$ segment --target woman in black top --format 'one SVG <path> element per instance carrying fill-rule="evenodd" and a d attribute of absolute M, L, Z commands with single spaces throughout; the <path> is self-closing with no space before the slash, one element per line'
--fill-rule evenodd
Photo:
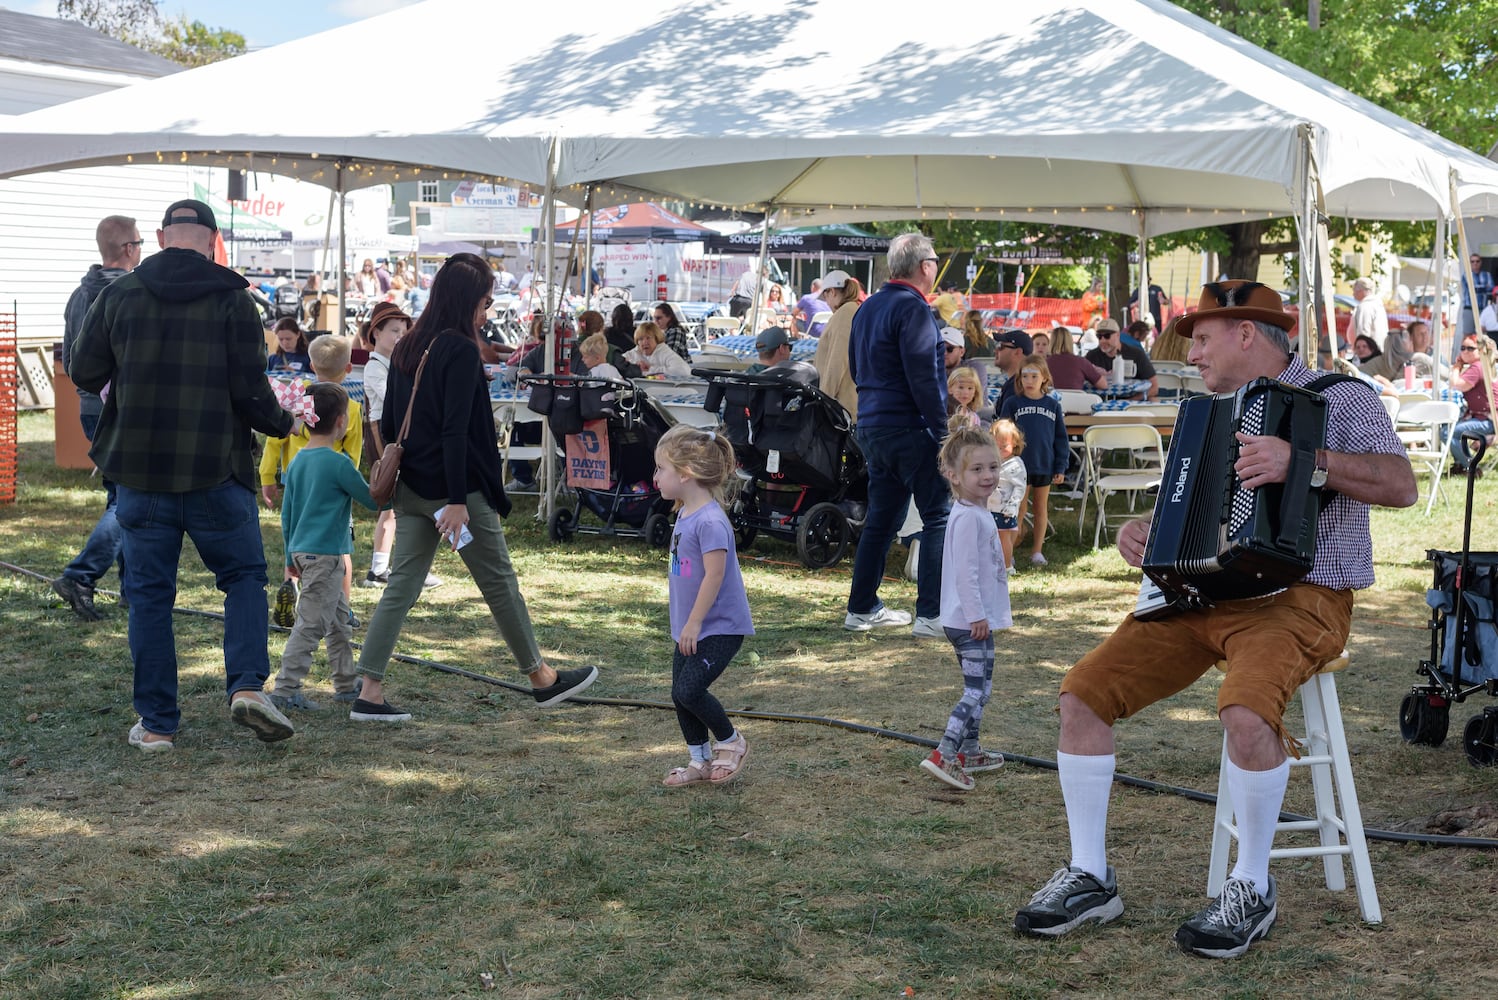
<path fill-rule="evenodd" d="M 421 592 L 439 544 L 455 545 L 485 600 L 521 672 L 529 677 L 536 701 L 545 708 L 585 690 L 598 676 L 596 666 L 556 672 L 542 659 L 508 553 L 500 518 L 509 512 L 477 333 L 492 302 L 493 276 L 486 263 L 470 253 L 451 256 L 434 278 L 427 308 L 392 354 L 381 428 L 385 441 L 397 441 L 418 368 L 426 357 L 404 446 L 399 483 L 392 503 L 398 524 L 388 583 L 369 625 L 358 668 L 363 684 L 349 717 L 355 721 L 407 721 L 411 715 L 386 701 L 382 690 L 385 670 L 406 616 Z M 469 543 L 459 542 L 465 529 L 473 536 Z"/>
<path fill-rule="evenodd" d="M 634 338 L 635 326 L 632 307 L 622 303 L 613 309 L 608 327 L 604 330 L 604 334 L 609 343 L 622 353 L 635 349 Z"/>

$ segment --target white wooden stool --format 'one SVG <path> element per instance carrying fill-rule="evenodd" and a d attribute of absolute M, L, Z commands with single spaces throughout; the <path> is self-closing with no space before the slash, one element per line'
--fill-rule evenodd
<path fill-rule="evenodd" d="M 1301 758 L 1288 761 L 1292 767 L 1309 767 L 1312 777 L 1316 818 L 1299 821 L 1283 821 L 1276 824 L 1276 833 L 1319 831 L 1318 846 L 1273 848 L 1270 859 L 1322 856 L 1327 888 L 1334 891 L 1346 890 L 1343 856 L 1351 857 L 1354 883 L 1363 920 L 1377 924 L 1382 920 L 1351 767 L 1334 676 L 1347 667 L 1351 659 L 1346 652 L 1324 666 L 1298 689 L 1306 727 Z M 1226 777 L 1227 743 L 1224 734 L 1207 892 L 1214 899 L 1221 891 L 1228 875 L 1230 848 L 1238 833 Z"/>

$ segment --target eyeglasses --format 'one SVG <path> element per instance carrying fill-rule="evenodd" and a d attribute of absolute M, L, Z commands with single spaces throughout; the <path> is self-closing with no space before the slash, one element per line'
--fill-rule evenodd
<path fill-rule="evenodd" d="M 939 263 L 939 258 L 935 257 L 930 257 L 922 259 L 921 263 Z"/>
<path fill-rule="evenodd" d="M 121 247 L 127 249 L 133 247 L 138 249 L 143 246 L 144 240 L 142 239 L 138 239 L 131 241 L 126 241 L 121 244 Z"/>
<path fill-rule="evenodd" d="M 1099 340 L 1111 339 L 1115 335 L 1115 331 L 1099 331 L 1097 334 Z"/>
<path fill-rule="evenodd" d="M 1478 349 L 1476 344 L 1463 344 L 1460 348 L 1461 353 L 1470 351 L 1474 352 Z"/>

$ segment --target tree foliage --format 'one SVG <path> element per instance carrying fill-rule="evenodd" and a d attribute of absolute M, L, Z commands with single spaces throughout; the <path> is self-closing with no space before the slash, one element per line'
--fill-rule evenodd
<path fill-rule="evenodd" d="M 244 35 L 223 29 L 210 28 L 199 21 L 189 22 L 183 14 L 174 19 L 164 18 L 159 9 L 159 0 L 57 0 L 58 18 L 78 21 L 107 35 L 187 67 L 195 67 L 243 54 L 247 50 Z"/>

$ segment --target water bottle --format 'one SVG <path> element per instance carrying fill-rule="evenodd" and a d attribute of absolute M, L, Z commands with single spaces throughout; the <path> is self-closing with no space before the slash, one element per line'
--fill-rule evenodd
<path fill-rule="evenodd" d="M 1405 363 L 1403 370 L 1403 379 L 1405 391 L 1413 391 L 1415 387 L 1415 366 L 1410 363 Z"/>
<path fill-rule="evenodd" d="M 1122 355 L 1114 356 L 1112 364 L 1110 376 L 1110 383 L 1115 386 L 1121 386 L 1125 380 L 1125 368 L 1126 362 Z"/>

